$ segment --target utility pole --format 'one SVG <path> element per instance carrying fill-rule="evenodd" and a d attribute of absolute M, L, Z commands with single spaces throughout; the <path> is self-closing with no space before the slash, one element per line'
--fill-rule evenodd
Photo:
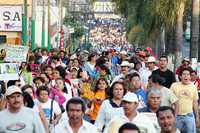
<path fill-rule="evenodd" d="M 49 52 L 51 48 L 51 39 L 50 35 L 51 31 L 51 21 L 50 8 L 50 3 L 51 5 L 50 0 L 48 0 L 48 47 L 47 48 Z"/>
<path fill-rule="evenodd" d="M 22 45 L 24 45 L 24 47 L 27 43 L 27 0 L 24 0 L 23 8 L 22 21 Z"/>
<path fill-rule="evenodd" d="M 34 50 L 35 48 L 35 25 L 36 13 L 36 9 L 35 11 L 36 7 L 36 0 L 32 0 L 32 12 L 31 25 L 31 49 Z"/>
<path fill-rule="evenodd" d="M 45 46 L 45 0 L 43 0 L 43 7 L 42 20 L 42 34 L 41 45 L 43 49 Z"/>

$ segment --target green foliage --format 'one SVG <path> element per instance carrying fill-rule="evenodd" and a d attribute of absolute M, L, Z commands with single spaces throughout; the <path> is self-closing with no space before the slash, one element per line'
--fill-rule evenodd
<path fill-rule="evenodd" d="M 75 38 L 79 38 L 83 36 L 84 34 L 84 28 L 82 24 L 78 21 L 76 21 L 73 17 L 67 16 L 65 16 L 64 21 L 63 20 L 64 25 L 73 27 L 74 29 L 74 33 L 73 34 Z"/>
<path fill-rule="evenodd" d="M 116 5 L 117 10 L 127 18 L 126 31 L 127 29 L 127 36 L 130 42 L 135 43 L 133 42 L 140 43 L 144 43 L 150 40 L 152 41 L 154 40 L 155 41 L 157 36 L 159 35 L 161 29 L 164 28 L 167 30 L 171 28 L 172 28 L 176 21 L 177 11 L 179 10 L 179 6 L 181 2 L 189 2 L 185 0 L 113 0 L 111 1 L 115 2 L 117 6 Z M 135 30 L 138 26 L 140 30 Z"/>

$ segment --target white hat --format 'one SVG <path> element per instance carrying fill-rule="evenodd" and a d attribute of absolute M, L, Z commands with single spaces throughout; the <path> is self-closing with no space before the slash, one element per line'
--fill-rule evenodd
<path fill-rule="evenodd" d="M 128 92 L 124 95 L 123 100 L 124 101 L 130 102 L 134 102 L 138 103 L 139 102 L 138 99 L 137 95 L 135 93 L 131 92 Z"/>
<path fill-rule="evenodd" d="M 127 61 L 123 61 L 120 66 L 122 66 L 120 67 L 126 66 L 130 67 L 131 66 L 129 62 Z"/>
<path fill-rule="evenodd" d="M 127 55 L 127 52 L 125 51 L 121 51 L 120 54 Z"/>
<path fill-rule="evenodd" d="M 149 56 L 148 59 L 147 63 L 148 62 L 156 62 L 156 61 L 155 57 L 151 56 Z"/>
<path fill-rule="evenodd" d="M 191 62 L 189 61 L 191 60 L 187 57 L 186 57 L 182 59 L 184 60 L 183 61 Z"/>
<path fill-rule="evenodd" d="M 14 93 L 22 93 L 21 89 L 17 86 L 13 85 L 11 86 L 9 86 L 6 91 L 6 94 L 4 95 L 8 96 L 13 94 Z"/>
<path fill-rule="evenodd" d="M 74 55 L 71 55 L 70 59 L 72 60 L 77 59 L 77 58 L 76 54 L 72 54 Z"/>

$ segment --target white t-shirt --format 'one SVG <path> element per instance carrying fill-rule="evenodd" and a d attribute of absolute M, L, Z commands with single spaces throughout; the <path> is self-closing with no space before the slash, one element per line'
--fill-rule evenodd
<path fill-rule="evenodd" d="M 40 118 L 37 112 L 36 112 L 31 109 L 26 107 L 22 107 L 19 112 L 15 113 L 11 113 L 8 109 L 6 109 L 0 112 L 0 133 L 45 133 L 45 130 L 42 123 Z"/>
<path fill-rule="evenodd" d="M 49 98 L 47 102 L 45 103 L 43 103 L 36 99 L 35 103 L 36 102 L 37 103 L 38 101 L 41 106 L 44 112 L 46 119 L 49 120 L 50 119 L 51 107 L 51 103 L 52 99 Z M 61 114 L 61 110 L 59 105 L 54 99 L 53 104 L 52 118 L 54 118 L 55 115 L 57 115 Z"/>
<path fill-rule="evenodd" d="M 159 106 L 172 106 L 172 104 L 176 102 L 177 100 L 178 102 L 178 99 L 172 90 L 169 89 L 165 87 L 163 87 L 159 90 L 161 91 L 161 96 L 162 94 L 161 99 L 161 105 Z"/>

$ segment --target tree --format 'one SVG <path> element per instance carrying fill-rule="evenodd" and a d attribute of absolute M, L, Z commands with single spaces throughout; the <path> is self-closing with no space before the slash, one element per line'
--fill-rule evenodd
<path fill-rule="evenodd" d="M 198 56 L 198 52 L 199 36 L 199 0 L 192 0 L 192 19 L 191 32 L 191 36 L 190 51 L 190 58 L 197 58 L 197 55 L 198 57 L 198 61 L 200 61 L 200 50 L 199 52 L 199 56 Z"/>
<path fill-rule="evenodd" d="M 119 0 L 112 0 L 115 1 L 120 12 L 127 15 L 127 31 L 128 37 L 132 39 L 132 41 L 138 41 L 141 43 L 148 43 L 148 41 L 152 41 L 156 42 L 156 41 L 161 33 L 163 33 L 163 29 L 167 34 L 165 36 L 168 35 L 168 32 L 174 31 L 175 39 L 175 51 L 171 53 L 175 54 L 176 59 L 175 63 L 175 67 L 177 67 L 182 59 L 181 48 L 183 44 L 183 18 L 185 10 L 186 2 L 188 1 L 184 0 L 130 0 L 125 0 L 127 1 Z M 140 30 L 137 31 L 139 32 L 133 32 L 136 26 L 140 26 Z M 165 37 L 160 35 L 160 42 L 164 42 L 165 41 Z M 121 10 L 125 8 L 126 6 L 126 10 Z M 140 38 L 142 39 L 137 39 Z M 160 43 L 163 44 L 165 43 Z"/>
<path fill-rule="evenodd" d="M 181 1 L 177 11 L 176 13 L 177 13 L 176 23 L 175 38 L 175 68 L 177 68 L 181 63 L 182 58 L 182 54 L 181 49 L 184 42 L 183 41 L 183 19 L 185 6 L 185 2 L 183 1 Z"/>
<path fill-rule="evenodd" d="M 63 24 L 64 22 L 64 25 L 73 27 L 74 29 L 74 33 L 73 34 L 75 38 L 79 38 L 83 36 L 84 35 L 84 31 L 85 31 L 83 26 L 80 22 L 75 20 L 74 18 L 69 16 L 65 16 L 64 20 Z"/>

